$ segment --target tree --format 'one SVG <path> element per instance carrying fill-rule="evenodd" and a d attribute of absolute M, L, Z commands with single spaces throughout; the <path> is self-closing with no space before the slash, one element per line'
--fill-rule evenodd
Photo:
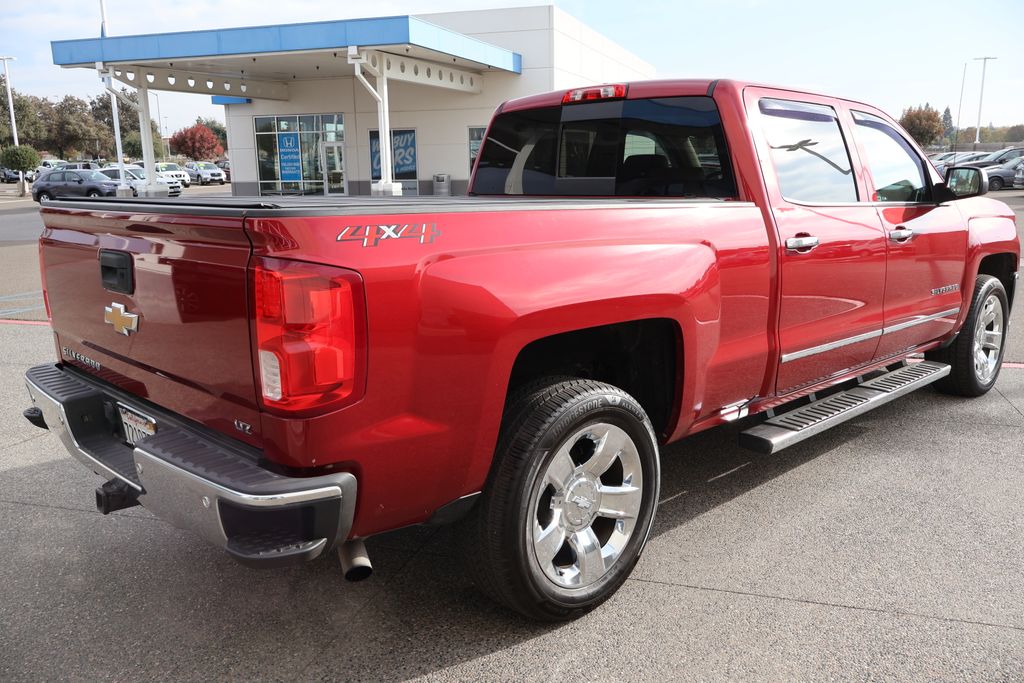
<path fill-rule="evenodd" d="M 66 152 L 75 148 L 100 156 L 112 147 L 112 135 L 107 128 L 93 119 L 88 104 L 80 98 L 68 95 L 53 107 L 52 117 L 48 128 L 47 143 L 58 153 L 58 157 L 64 158 Z"/>
<path fill-rule="evenodd" d="M 228 150 L 227 134 L 227 130 L 225 125 L 216 119 L 211 118 L 197 117 L 196 123 L 207 127 L 215 134 L 218 139 L 220 144 L 224 150 Z"/>
<path fill-rule="evenodd" d="M 143 152 L 141 134 L 138 130 L 133 130 L 123 136 L 122 143 L 122 150 L 125 155 L 135 159 L 139 159 L 143 157 Z M 155 128 L 154 122 L 153 137 L 153 146 L 154 158 L 158 158 L 162 156 L 164 149 L 163 142 Z"/>
<path fill-rule="evenodd" d="M 37 167 L 41 161 L 38 152 L 30 146 L 24 145 L 6 147 L 0 154 L 0 165 L 24 173 Z M 19 187 L 19 195 L 24 196 L 25 192 L 25 187 L 23 182 Z"/>
<path fill-rule="evenodd" d="M 911 108 L 904 110 L 899 122 L 902 127 L 922 146 L 928 146 L 942 135 L 944 130 L 942 118 L 938 112 L 926 103 L 924 106 Z"/>
<path fill-rule="evenodd" d="M 20 143 L 40 147 L 45 146 L 46 128 L 46 123 L 49 119 L 48 112 L 52 107 L 45 99 L 20 93 L 17 89 L 12 89 L 12 96 Z M 3 114 L 0 118 L 0 145 L 6 145 L 13 144 L 13 137 L 7 110 L 3 106 Z M 4 77 L 0 74 L 0 94 L 4 94 L 6 90 L 6 84 Z"/>
<path fill-rule="evenodd" d="M 954 124 L 950 109 L 947 105 L 942 115 L 943 132 L 942 137 L 949 137 L 953 134 L 954 128 Z"/>
<path fill-rule="evenodd" d="M 109 93 L 105 91 L 99 95 L 89 99 L 89 107 L 94 120 L 113 130 L 113 122 L 112 107 Z M 122 137 L 132 131 L 140 131 L 138 111 L 119 101 L 119 120 Z M 137 105 L 138 101 L 137 93 L 121 86 L 120 92 Z"/>
<path fill-rule="evenodd" d="M 194 160 L 204 160 L 219 157 L 224 151 L 216 135 L 206 125 L 197 124 L 188 128 L 177 131 L 170 139 L 171 148 L 177 153 Z"/>
<path fill-rule="evenodd" d="M 1024 124 L 1017 124 L 1009 127 L 1007 130 L 1005 141 L 1010 142 L 1019 142 L 1024 141 Z"/>

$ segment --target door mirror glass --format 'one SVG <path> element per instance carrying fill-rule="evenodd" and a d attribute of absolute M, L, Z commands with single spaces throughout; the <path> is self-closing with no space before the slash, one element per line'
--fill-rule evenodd
<path fill-rule="evenodd" d="M 984 195 L 988 190 L 988 182 L 987 173 L 982 169 L 971 167 L 950 167 L 946 173 L 946 186 L 953 194 L 958 199 Z"/>

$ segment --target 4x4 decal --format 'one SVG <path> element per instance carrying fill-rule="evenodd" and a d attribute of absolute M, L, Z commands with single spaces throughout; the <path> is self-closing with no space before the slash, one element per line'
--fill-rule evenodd
<path fill-rule="evenodd" d="M 347 226 L 337 235 L 336 242 L 361 242 L 363 247 L 377 247 L 383 240 L 416 239 L 421 244 L 433 243 L 436 238 L 440 236 L 440 231 L 434 223 L 419 223 L 415 224 L 395 224 L 389 225 L 383 224 L 359 226 Z"/>

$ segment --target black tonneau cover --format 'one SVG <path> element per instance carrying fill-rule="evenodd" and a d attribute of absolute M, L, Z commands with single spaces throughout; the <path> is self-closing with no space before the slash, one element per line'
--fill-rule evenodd
<path fill-rule="evenodd" d="M 410 197 L 378 197 L 372 196 L 340 197 L 282 196 L 277 197 L 117 198 L 60 198 L 49 201 L 41 208 L 74 209 L 93 211 L 164 213 L 264 217 L 332 215 L 365 215 L 439 213 L 604 208 L 622 206 L 660 208 L 691 207 L 698 204 L 727 205 L 736 206 L 737 202 L 706 198 L 693 199 L 671 198 L 594 198 L 461 196 L 457 197 L 416 196 Z"/>

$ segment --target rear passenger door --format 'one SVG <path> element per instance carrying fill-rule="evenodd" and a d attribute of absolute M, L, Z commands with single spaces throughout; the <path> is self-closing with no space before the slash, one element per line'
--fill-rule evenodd
<path fill-rule="evenodd" d="M 789 393 L 871 362 L 882 331 L 886 260 L 886 242 L 873 205 L 860 202 L 857 177 L 840 121 L 843 114 L 827 98 L 749 87 L 745 92 L 747 112 L 751 122 L 771 210 L 777 231 L 780 292 L 778 323 L 780 355 L 776 385 L 777 394 Z"/>
<path fill-rule="evenodd" d="M 898 128 L 874 113 L 852 109 L 853 135 L 865 168 L 870 201 L 874 206 L 886 236 L 888 266 L 884 298 L 884 328 L 877 352 L 880 358 L 896 355 L 953 331 L 964 298 L 960 289 L 964 274 L 967 245 L 967 225 L 959 210 L 952 202 L 940 203 L 933 200 L 933 185 L 937 179 L 930 166 Z"/>

